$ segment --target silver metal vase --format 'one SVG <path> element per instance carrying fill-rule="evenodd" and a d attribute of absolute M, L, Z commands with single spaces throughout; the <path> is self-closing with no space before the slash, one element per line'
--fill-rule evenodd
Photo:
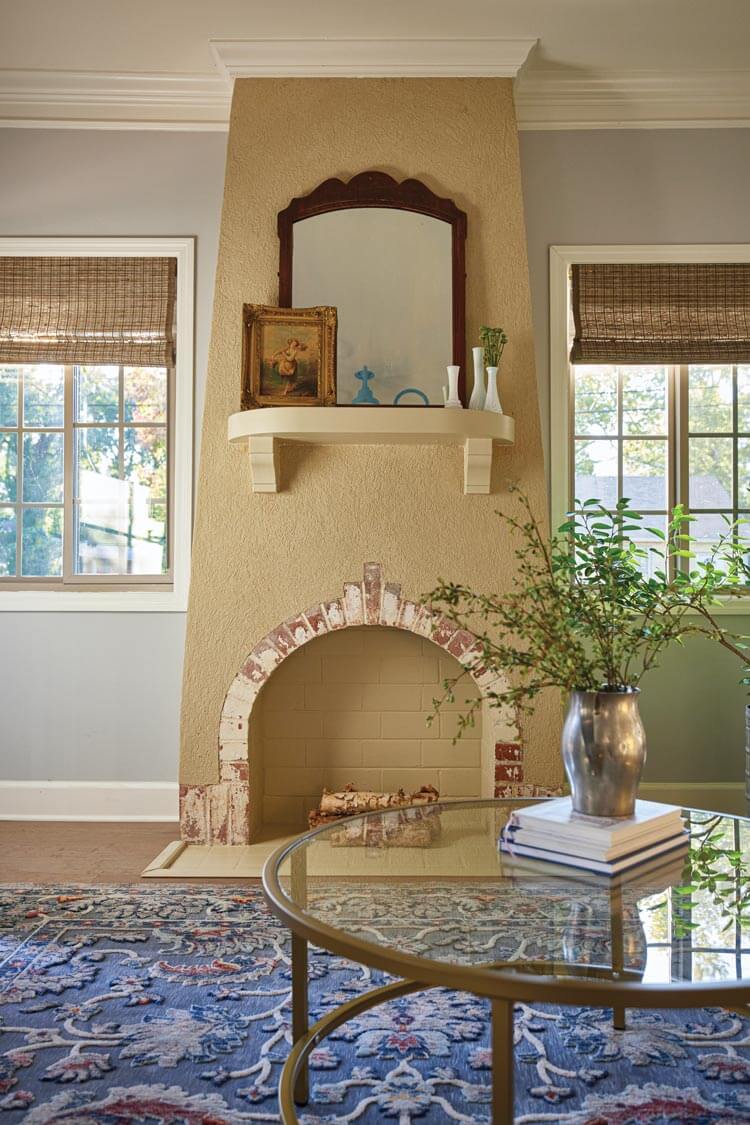
<path fill-rule="evenodd" d="M 639 691 L 636 687 L 623 690 L 572 691 L 562 734 L 562 753 L 565 770 L 571 787 L 573 810 L 591 816 L 612 817 L 633 816 L 639 782 L 646 757 L 646 737 L 639 711 Z"/>

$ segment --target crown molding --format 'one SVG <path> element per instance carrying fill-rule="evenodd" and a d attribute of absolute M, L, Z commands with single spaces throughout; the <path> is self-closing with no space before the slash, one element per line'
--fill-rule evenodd
<path fill-rule="evenodd" d="M 0 69 L 0 127 L 43 128 L 227 131 L 233 78 L 247 76 L 475 76 L 516 77 L 515 98 L 519 130 L 538 130 L 750 127 L 750 71 L 699 71 L 688 74 L 636 71 L 585 74 L 525 64 L 535 40 L 269 40 L 212 42 L 218 73 L 148 74 Z"/>
<path fill-rule="evenodd" d="M 210 44 L 218 67 L 228 78 L 265 77 L 516 77 L 538 40 L 529 38 L 514 39 L 486 37 L 457 39 L 434 38 L 362 39 L 329 38 L 307 39 L 210 40 Z"/>
<path fill-rule="evenodd" d="M 701 128 L 725 128 L 750 127 L 750 71 L 698 71 L 671 74 L 653 71 L 613 71 L 597 74 L 566 73 L 561 69 L 527 69 L 516 83 L 514 92 L 519 128 L 530 130 Z"/>
<path fill-rule="evenodd" d="M 224 74 L 150 74 L 8 69 L 0 69 L 0 126 L 70 128 L 227 130 L 231 100 L 231 82 Z"/>

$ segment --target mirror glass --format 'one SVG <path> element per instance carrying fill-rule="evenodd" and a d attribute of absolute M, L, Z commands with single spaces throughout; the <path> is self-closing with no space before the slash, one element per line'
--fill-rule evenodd
<path fill-rule="evenodd" d="M 443 405 L 442 388 L 447 383 L 446 366 L 452 362 L 452 224 L 430 216 L 392 208 L 358 207 L 327 212 L 298 221 L 294 226 L 292 307 L 332 305 L 338 309 L 337 396 L 338 404 L 366 403 L 391 406 L 398 397 L 398 405 Z"/>

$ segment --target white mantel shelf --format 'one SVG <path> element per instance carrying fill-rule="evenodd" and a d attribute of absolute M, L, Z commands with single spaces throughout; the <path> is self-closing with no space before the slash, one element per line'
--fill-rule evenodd
<path fill-rule="evenodd" d="M 263 408 L 238 412 L 229 417 L 228 429 L 230 442 L 248 441 L 253 492 L 279 492 L 278 456 L 280 442 L 290 441 L 311 444 L 455 444 L 464 446 L 464 494 L 488 494 L 491 489 L 491 474 L 494 445 L 512 445 L 514 441 L 514 419 L 506 415 L 481 411 L 420 407 L 310 407 L 290 406 Z"/>

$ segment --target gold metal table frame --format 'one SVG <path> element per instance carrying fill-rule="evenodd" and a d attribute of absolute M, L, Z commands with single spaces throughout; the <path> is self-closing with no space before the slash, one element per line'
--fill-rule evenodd
<path fill-rule="evenodd" d="M 292 988 L 292 1047 L 279 1079 L 279 1106 L 283 1125 L 298 1125 L 297 1106 L 306 1106 L 309 1096 L 309 1055 L 330 1033 L 350 1019 L 382 1003 L 413 992 L 442 987 L 470 993 L 491 1001 L 492 1125 L 514 1125 L 513 1052 L 513 1006 L 517 1001 L 612 1008 L 614 1027 L 624 1029 L 626 1008 L 687 1008 L 717 1005 L 746 1015 L 750 996 L 750 980 L 711 982 L 645 983 L 623 965 L 622 910 L 621 886 L 611 890 L 612 966 L 557 966 L 557 976 L 549 973 L 549 962 L 524 963 L 525 972 L 516 971 L 506 961 L 476 965 L 452 964 L 404 953 L 395 948 L 363 941 L 323 922 L 305 911 L 306 893 L 305 848 L 308 842 L 331 827 L 323 824 L 279 848 L 267 859 L 262 872 L 262 891 L 271 910 L 291 931 Z M 348 959 L 400 978 L 345 1003 L 310 1026 L 308 1010 L 308 942 Z M 441 808 L 458 810 L 462 806 L 500 808 L 519 803 L 511 800 L 452 801 Z M 279 868 L 289 858 L 292 898 L 284 892 L 279 877 Z"/>

